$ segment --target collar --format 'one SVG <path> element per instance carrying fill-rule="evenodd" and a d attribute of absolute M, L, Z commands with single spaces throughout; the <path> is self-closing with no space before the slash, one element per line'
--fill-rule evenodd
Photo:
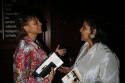
<path fill-rule="evenodd" d="M 37 49 L 39 49 L 41 45 L 40 44 L 37 39 L 36 42 L 39 44 L 37 44 L 31 40 L 29 36 L 26 36 L 22 39 L 24 40 L 28 43 L 30 43 L 30 45 Z"/>

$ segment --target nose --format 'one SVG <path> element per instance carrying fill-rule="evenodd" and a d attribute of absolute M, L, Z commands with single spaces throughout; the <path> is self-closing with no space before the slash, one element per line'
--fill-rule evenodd
<path fill-rule="evenodd" d="M 81 28 L 82 29 L 81 27 L 79 31 L 81 32 Z"/>
<path fill-rule="evenodd" d="M 39 22 L 39 26 L 42 26 L 42 24 L 43 23 Z"/>

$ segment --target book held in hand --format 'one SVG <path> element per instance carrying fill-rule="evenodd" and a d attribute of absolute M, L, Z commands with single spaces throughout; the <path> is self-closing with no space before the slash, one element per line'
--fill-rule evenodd
<path fill-rule="evenodd" d="M 58 57 L 59 56 L 55 54 L 57 53 L 53 53 L 48 57 L 48 59 L 44 61 L 46 62 L 44 62 L 37 68 L 35 70 L 32 74 L 34 77 L 43 77 L 43 78 L 47 76 L 51 71 L 52 66 L 56 72 L 56 69 L 61 66 L 64 62 Z"/>
<path fill-rule="evenodd" d="M 76 68 L 73 69 L 67 74 L 62 78 L 62 82 L 65 83 L 73 83 L 71 82 L 75 81 L 75 83 L 81 83 L 81 79 L 82 79 L 81 75 L 78 69 Z"/>

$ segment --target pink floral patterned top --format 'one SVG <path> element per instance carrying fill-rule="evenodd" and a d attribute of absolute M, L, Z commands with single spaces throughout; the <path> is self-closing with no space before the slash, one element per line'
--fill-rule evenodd
<path fill-rule="evenodd" d="M 27 36 L 23 38 L 20 42 L 16 49 L 14 54 L 13 55 L 13 60 L 14 60 L 13 64 L 13 68 L 14 82 L 17 83 L 50 83 L 49 79 L 47 78 L 37 77 L 33 77 L 32 74 L 36 67 L 38 66 L 45 61 L 45 59 L 49 58 L 48 57 L 45 51 L 41 48 L 40 48 L 38 41 L 37 42 L 38 44 L 37 44 L 31 40 L 28 36 Z"/>

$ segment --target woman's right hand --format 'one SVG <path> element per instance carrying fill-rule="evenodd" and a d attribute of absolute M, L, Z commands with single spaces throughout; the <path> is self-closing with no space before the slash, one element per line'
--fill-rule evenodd
<path fill-rule="evenodd" d="M 61 66 L 58 70 L 63 73 L 67 73 L 71 71 L 71 68 L 67 67 Z"/>
<path fill-rule="evenodd" d="M 56 73 L 54 70 L 54 68 L 51 68 L 51 71 L 48 77 L 49 80 L 52 81 Z"/>

